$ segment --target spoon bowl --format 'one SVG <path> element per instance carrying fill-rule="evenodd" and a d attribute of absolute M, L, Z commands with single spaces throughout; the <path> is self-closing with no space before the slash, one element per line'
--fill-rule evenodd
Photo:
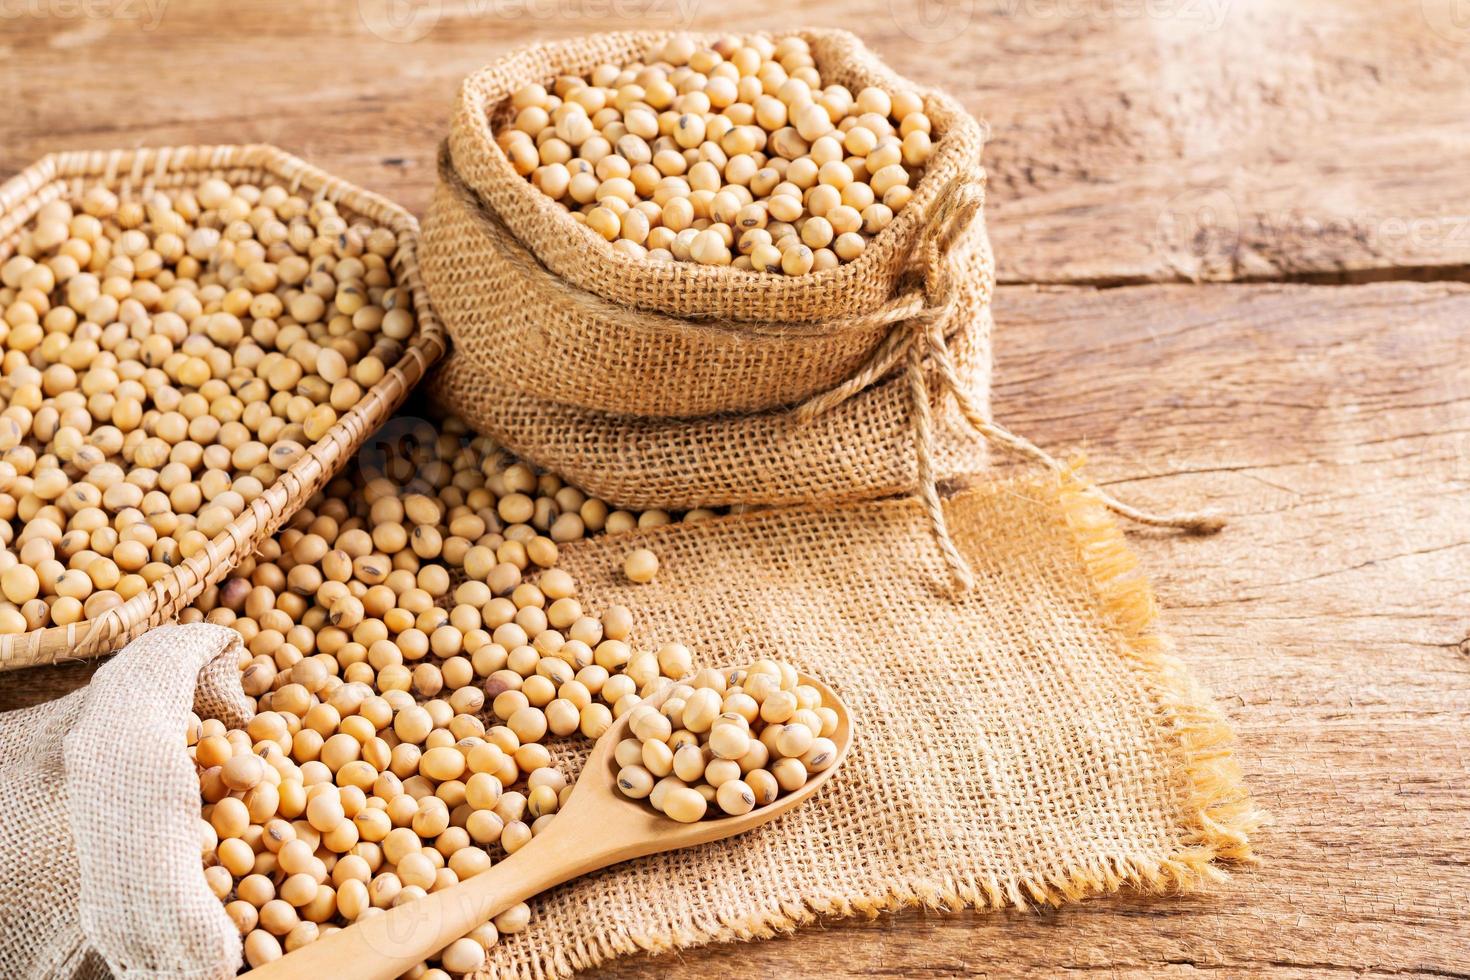
<path fill-rule="evenodd" d="M 811 798 L 841 768 L 852 742 L 851 714 L 827 685 L 801 674 L 798 682 L 819 690 L 825 705 L 835 709 L 839 722 L 831 738 L 837 750 L 832 766 L 811 776 L 803 786 L 741 816 L 724 815 L 681 824 L 653 809 L 647 801 L 625 797 L 617 788 L 614 749 L 629 733 L 632 712 L 625 713 L 597 740 L 569 797 L 545 831 L 488 870 L 455 885 L 355 923 L 246 974 L 255 980 L 312 979 L 348 975 L 366 980 L 392 980 L 508 908 L 558 884 L 622 861 L 725 839 L 763 825 Z M 673 688 L 667 688 L 642 703 L 659 708 Z"/>

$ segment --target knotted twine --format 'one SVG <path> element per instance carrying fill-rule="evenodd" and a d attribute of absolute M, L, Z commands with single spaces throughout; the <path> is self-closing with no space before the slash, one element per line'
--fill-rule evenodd
<path fill-rule="evenodd" d="M 956 547 L 946 525 L 936 474 L 932 392 L 925 368 L 927 362 L 937 371 L 940 397 L 951 394 L 968 424 L 987 439 L 1064 476 L 1072 470 L 1026 438 L 1013 433 L 982 413 L 958 376 L 943 324 L 956 303 L 952 265 L 947 258 L 955 241 L 978 215 L 984 200 L 983 189 L 973 181 L 961 178 L 950 184 L 937 200 L 931 223 L 921 243 L 921 265 L 926 299 L 919 310 L 897 323 L 866 364 L 843 383 L 800 404 L 794 412 L 802 425 L 833 409 L 904 364 L 912 395 L 918 479 L 915 493 L 921 503 L 956 590 L 963 592 L 974 586 L 974 574 Z M 1108 509 L 1135 522 L 1150 526 L 1175 527 L 1194 533 L 1213 534 L 1225 525 L 1219 516 L 1203 512 L 1156 514 L 1127 504 L 1093 484 L 1091 488 Z"/>

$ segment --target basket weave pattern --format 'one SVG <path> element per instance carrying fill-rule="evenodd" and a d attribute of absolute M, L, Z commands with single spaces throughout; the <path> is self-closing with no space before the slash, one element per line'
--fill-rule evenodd
<path fill-rule="evenodd" d="M 167 622 L 268 537 L 344 464 L 370 432 L 387 419 L 445 349 L 444 333 L 428 303 L 417 261 L 418 222 L 411 214 L 386 199 L 333 176 L 277 148 L 264 145 L 223 145 L 51 154 L 0 186 L 0 261 L 13 251 L 17 234 L 47 202 L 77 197 L 87 185 L 104 184 L 125 199 L 162 189 L 193 185 L 215 177 L 229 181 L 280 184 L 297 193 L 328 199 L 354 215 L 377 222 L 397 234 L 399 245 L 390 263 L 398 283 L 409 287 L 419 326 L 398 363 L 306 453 L 205 548 L 133 598 L 95 618 L 78 623 L 0 637 L 0 670 L 95 656 L 114 651 L 149 628 Z"/>

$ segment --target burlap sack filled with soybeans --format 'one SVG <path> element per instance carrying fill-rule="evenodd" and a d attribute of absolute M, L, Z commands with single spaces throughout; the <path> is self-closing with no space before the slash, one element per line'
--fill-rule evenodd
<path fill-rule="evenodd" d="M 731 516 L 569 544 L 563 554 L 592 608 L 623 602 L 637 613 L 637 646 L 684 641 L 707 666 L 777 657 L 829 682 L 852 708 L 857 736 L 849 762 L 818 799 L 744 838 L 643 860 L 565 885 L 537 900 L 531 929 L 490 949 L 490 976 L 559 977 L 623 954 L 769 936 L 815 918 L 909 908 L 997 907 L 1057 903 L 1121 889 L 1189 889 L 1220 875 L 1220 862 L 1247 860 L 1256 813 L 1242 785 L 1228 727 L 1155 630 L 1152 597 L 1108 512 L 1201 528 L 1208 519 L 1155 519 L 1115 501 L 988 417 L 990 297 L 994 270 L 982 222 L 981 127 L 948 97 L 920 89 L 938 142 L 909 205 L 855 262 L 793 277 L 626 257 L 573 219 L 514 170 L 495 140 L 518 88 L 645 58 L 666 36 L 634 32 L 534 47 L 493 64 L 464 83 L 423 238 L 424 277 L 455 344 L 430 393 L 507 447 L 613 504 L 633 508 L 739 505 Z M 910 88 L 843 31 L 802 31 L 825 82 Z M 979 477 L 991 441 L 1046 463 L 1046 475 L 989 483 Z M 654 549 L 663 566 L 654 584 L 635 586 L 620 574 L 621 556 L 636 545 Z"/>
<path fill-rule="evenodd" d="M 684 262 L 633 260 L 570 219 L 565 210 L 518 175 L 495 138 L 511 117 L 510 96 L 524 85 L 642 59 L 667 34 L 621 33 L 532 47 L 467 78 L 461 91 L 424 234 L 425 275 L 454 340 L 454 355 L 432 388 L 437 398 L 509 448 L 617 506 L 674 508 L 872 498 L 906 491 L 916 482 L 915 409 L 939 404 L 940 366 L 914 356 L 930 336 L 952 357 L 951 373 L 982 406 L 989 388 L 989 306 L 995 268 L 980 216 L 984 184 L 981 127 L 959 105 L 938 92 L 923 93 L 938 139 L 911 200 L 856 261 L 802 276 L 759 275 Z M 910 89 L 844 31 L 804 31 L 824 78 L 856 92 L 867 85 Z M 942 465 L 974 469 L 983 464 L 983 442 L 952 413 L 940 420 Z"/>

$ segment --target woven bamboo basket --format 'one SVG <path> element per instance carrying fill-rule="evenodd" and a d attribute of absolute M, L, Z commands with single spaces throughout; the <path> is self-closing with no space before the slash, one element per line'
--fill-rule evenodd
<path fill-rule="evenodd" d="M 398 282 L 410 288 L 418 325 L 401 359 L 338 423 L 205 548 L 133 598 L 91 620 L 0 637 L 0 670 L 93 657 L 112 652 L 150 628 L 170 620 L 205 589 L 216 582 L 274 532 L 355 453 L 366 436 L 387 419 L 445 349 L 445 336 L 429 305 L 417 264 L 418 222 L 410 213 L 384 198 L 331 175 L 275 147 L 264 145 L 224 145 L 62 153 L 46 156 L 0 187 L 0 262 L 13 253 L 20 231 L 42 206 L 56 199 L 78 197 L 84 188 L 101 182 L 125 198 L 145 195 L 157 189 L 188 186 L 216 176 L 234 182 L 278 184 L 317 199 L 326 198 L 355 216 L 375 221 L 396 233 L 399 245 L 391 261 Z"/>

